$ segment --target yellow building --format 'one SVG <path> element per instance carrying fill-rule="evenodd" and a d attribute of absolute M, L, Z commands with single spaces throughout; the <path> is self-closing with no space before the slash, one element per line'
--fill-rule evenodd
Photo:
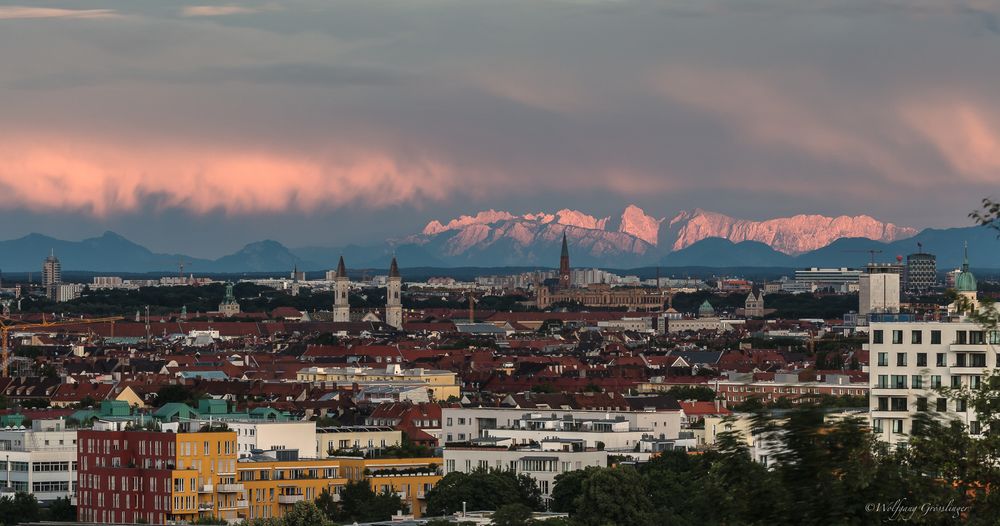
<path fill-rule="evenodd" d="M 375 493 L 391 492 L 399 495 L 415 517 L 420 518 L 426 511 L 426 493 L 442 479 L 438 469 L 442 464 L 443 458 L 406 458 L 402 459 L 388 458 L 369 459 L 341 457 L 341 465 L 345 475 L 352 481 L 367 479 Z"/>
<path fill-rule="evenodd" d="M 430 400 L 447 400 L 450 396 L 460 397 L 460 387 L 457 380 L 457 374 L 452 371 L 417 368 L 411 369 L 402 369 L 399 365 L 391 364 L 384 368 L 356 367 L 311 367 L 298 370 L 296 381 L 318 384 L 344 385 L 349 386 L 356 384 L 363 387 L 384 386 L 421 386 L 426 387 Z"/>

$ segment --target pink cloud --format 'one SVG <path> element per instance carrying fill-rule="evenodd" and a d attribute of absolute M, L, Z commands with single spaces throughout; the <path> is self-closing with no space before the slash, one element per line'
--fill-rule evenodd
<path fill-rule="evenodd" d="M 0 208 L 24 208 L 40 211 L 80 211 L 102 216 L 117 212 L 135 211 L 153 201 L 164 207 L 180 207 L 196 213 L 219 211 L 234 215 L 259 212 L 310 211 L 353 204 L 374 207 L 382 207 L 408 202 L 441 200 L 451 193 L 456 183 L 455 175 L 449 167 L 432 159 L 408 159 L 404 162 L 384 153 L 359 150 L 313 157 L 288 155 L 261 151 L 217 151 L 177 148 L 137 149 L 133 147 L 72 143 L 55 139 L 3 143 L 0 149 Z"/>
<path fill-rule="evenodd" d="M 38 7 L 18 6 L 0 6 L 0 20 L 19 19 L 69 18 L 95 19 L 96 18 L 116 18 L 120 16 L 116 11 L 108 9 L 70 9 Z"/>

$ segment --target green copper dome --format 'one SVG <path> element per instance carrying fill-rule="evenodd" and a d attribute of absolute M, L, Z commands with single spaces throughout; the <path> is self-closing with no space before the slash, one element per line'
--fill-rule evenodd
<path fill-rule="evenodd" d="M 711 316 L 715 314 L 715 310 L 708 300 L 705 300 L 701 305 L 698 310 L 699 316 Z"/>
<path fill-rule="evenodd" d="M 967 251 L 967 246 L 966 244 L 964 260 L 961 271 L 956 277 L 955 282 L 955 288 L 957 292 L 977 292 L 977 283 L 975 278 L 971 271 L 970 272 Z"/>

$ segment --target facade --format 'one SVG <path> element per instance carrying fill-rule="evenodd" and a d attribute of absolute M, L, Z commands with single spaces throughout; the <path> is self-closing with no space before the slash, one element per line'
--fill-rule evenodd
<path fill-rule="evenodd" d="M 995 346 L 1000 343 L 1000 333 L 984 331 L 982 326 L 969 321 L 945 321 L 923 322 L 890 321 L 871 323 L 869 332 L 871 407 L 872 429 L 881 440 L 891 443 L 905 441 L 908 434 L 912 431 L 913 417 L 919 412 L 931 411 L 950 418 L 957 418 L 968 426 L 971 434 L 979 434 L 980 430 L 976 415 L 962 400 L 950 400 L 936 390 L 940 387 L 977 387 L 988 372 L 998 366 Z"/>
<path fill-rule="evenodd" d="M 898 265 L 890 265 L 874 264 L 867 267 L 867 272 L 861 275 L 859 290 L 859 308 L 858 313 L 860 319 L 871 313 L 892 313 L 899 312 L 900 306 L 900 269 Z"/>
<path fill-rule="evenodd" d="M 402 311 L 401 294 L 402 280 L 395 257 L 393 257 L 390 267 L 389 274 L 386 284 L 386 296 L 387 300 L 385 318 L 385 323 L 399 330 L 402 330 L 403 322 Z"/>
<path fill-rule="evenodd" d="M 61 270 L 61 264 L 58 258 L 55 256 L 54 251 L 43 261 L 42 276 L 42 284 L 46 292 L 46 296 L 53 301 L 57 301 L 58 285 L 62 283 Z"/>
<path fill-rule="evenodd" d="M 444 474 L 455 472 L 469 473 L 478 469 L 512 469 L 518 474 L 525 474 L 533 478 L 539 486 L 544 500 L 550 499 L 556 476 L 562 473 L 583 469 L 590 466 L 607 466 L 608 451 L 581 449 L 578 445 L 558 440 L 545 441 L 534 447 L 513 447 L 509 440 L 500 442 L 491 446 L 478 446 L 474 445 L 446 448 L 444 452 Z"/>
<path fill-rule="evenodd" d="M 402 444 L 402 432 L 389 426 L 376 426 L 348 426 L 326 427 L 317 428 L 315 436 L 315 450 L 318 458 L 325 458 L 332 457 L 347 451 L 365 454 L 375 453 L 384 449 Z"/>
<path fill-rule="evenodd" d="M 937 276 L 936 255 L 921 252 L 907 255 L 906 259 L 905 280 L 905 289 L 908 293 L 915 294 L 920 294 L 929 291 L 937 286 Z"/>
<path fill-rule="evenodd" d="M 370 479 L 374 488 L 385 488 L 405 494 L 404 498 L 418 517 L 423 509 L 422 500 L 427 490 L 441 478 L 436 469 L 443 459 L 367 459 L 359 457 L 300 458 L 297 449 L 282 449 L 256 452 L 249 457 L 237 459 L 237 434 L 232 431 L 183 432 L 175 425 L 176 432 L 154 431 L 80 431 L 77 447 L 79 463 L 78 521 L 101 523 L 148 523 L 191 522 L 203 518 L 216 517 L 232 522 L 281 516 L 296 503 L 314 500 L 325 490 L 337 495 L 349 480 Z"/>
<path fill-rule="evenodd" d="M 857 269 L 852 269 L 844 267 L 838 268 L 821 268 L 813 267 L 808 269 L 796 270 L 794 274 L 794 281 L 800 284 L 807 284 L 811 287 L 820 288 L 825 288 L 829 287 L 837 290 L 848 291 L 850 286 L 859 282 L 862 271 Z"/>
<path fill-rule="evenodd" d="M 35 420 L 29 430 L 20 426 L 0 430 L 0 465 L 4 472 L 4 487 L 10 490 L 30 493 L 43 503 L 50 502 L 58 498 L 72 497 L 76 494 L 77 480 L 77 459 L 76 450 L 77 434 L 75 430 L 66 430 L 65 421 L 60 420 Z"/>
<path fill-rule="evenodd" d="M 538 287 L 536 300 L 538 308 L 547 308 L 556 303 L 565 302 L 575 302 L 590 307 L 627 308 L 631 310 L 657 311 L 662 309 L 667 298 L 665 292 L 656 288 L 640 287 L 613 287 L 607 284 L 596 284 L 587 287 L 561 289 L 554 292 L 544 286 Z"/>
<path fill-rule="evenodd" d="M 219 306 L 219 312 L 226 317 L 230 317 L 240 313 L 240 305 L 236 300 L 233 291 L 233 287 L 232 283 L 227 283 L 226 286 L 224 299 Z"/>
<path fill-rule="evenodd" d="M 365 367 L 308 367 L 298 371 L 296 381 L 309 383 L 352 386 L 356 383 L 358 387 L 391 386 L 424 386 L 431 400 L 446 400 L 451 397 L 461 395 L 456 373 L 452 371 L 415 368 L 417 369 L 402 369 L 398 364 L 392 364 L 381 369 Z"/>
<path fill-rule="evenodd" d="M 334 295 L 333 318 L 333 322 L 350 322 L 350 316 L 349 295 L 350 283 L 347 275 L 343 257 L 341 255 L 334 279 Z"/>
<path fill-rule="evenodd" d="M 584 439 L 588 447 L 596 447 L 597 442 L 604 442 L 604 446 L 611 447 L 608 443 L 628 442 L 627 446 L 631 447 L 634 436 L 648 435 L 656 438 L 669 439 L 678 437 L 681 426 L 682 411 L 674 401 L 676 408 L 631 410 L 618 408 L 593 409 L 496 407 L 468 407 L 442 408 L 442 436 L 447 449 L 447 443 L 467 443 L 478 438 L 513 438 L 515 443 L 523 443 L 522 439 L 570 436 L 579 439 L 590 435 L 590 440 Z M 619 439 L 608 437 L 623 431 Z M 644 400 L 640 397 L 629 400 Z"/>
<path fill-rule="evenodd" d="M 751 290 L 745 301 L 744 308 L 744 315 L 749 318 L 762 317 L 765 315 L 764 302 L 764 290 L 758 291 Z"/>

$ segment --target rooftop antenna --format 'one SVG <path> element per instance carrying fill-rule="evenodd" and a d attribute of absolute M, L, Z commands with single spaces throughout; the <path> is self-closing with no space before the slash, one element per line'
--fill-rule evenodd
<path fill-rule="evenodd" d="M 918 252 L 921 253 L 923 252 L 922 245 L 922 243 L 921 242 L 917 242 Z"/>

